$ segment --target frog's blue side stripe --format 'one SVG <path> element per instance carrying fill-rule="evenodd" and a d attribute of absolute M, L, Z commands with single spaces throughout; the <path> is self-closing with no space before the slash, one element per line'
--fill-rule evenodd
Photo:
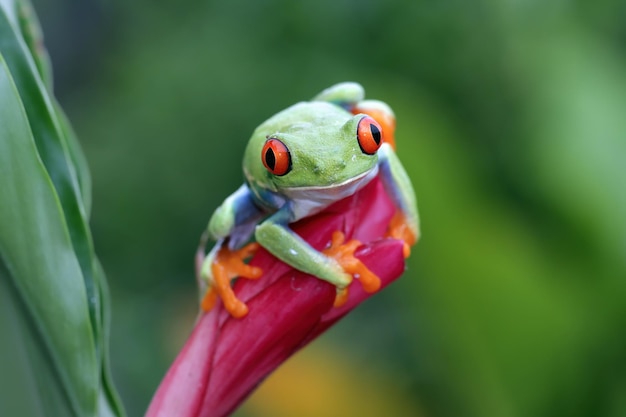
<path fill-rule="evenodd" d="M 224 238 L 228 237 L 228 244 L 229 248 L 238 248 L 247 242 L 251 237 L 254 231 L 254 227 L 265 214 L 254 202 L 252 194 L 246 185 L 242 185 L 236 192 L 230 195 L 220 207 L 216 210 L 216 214 L 222 220 L 209 225 L 209 231 L 214 239 Z"/>
<path fill-rule="evenodd" d="M 382 181 L 386 191 L 389 196 L 397 207 L 404 212 L 406 212 L 407 207 L 405 207 L 404 200 L 402 197 L 402 191 L 400 188 L 398 183 L 394 180 L 389 160 L 382 155 L 379 154 L 379 170 Z"/>

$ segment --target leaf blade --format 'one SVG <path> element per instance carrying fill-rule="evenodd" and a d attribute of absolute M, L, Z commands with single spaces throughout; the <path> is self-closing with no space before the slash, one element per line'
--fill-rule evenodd
<path fill-rule="evenodd" d="M 81 416 L 93 415 L 95 411 L 99 378 L 99 369 L 92 326 L 89 316 L 85 288 L 80 266 L 73 248 L 60 204 L 49 177 L 38 154 L 20 98 L 4 58 L 0 57 L 0 128 L 0 188 L 3 192 L 0 201 L 0 254 L 15 285 L 32 315 L 62 381 L 75 413 Z"/>
<path fill-rule="evenodd" d="M 0 7 L 0 51 L 6 62 L 25 108 L 28 122 L 40 157 L 51 179 L 61 204 L 70 235 L 72 244 L 82 271 L 96 347 L 100 346 L 99 300 L 98 285 L 94 281 L 94 261 L 95 257 L 90 233 L 86 221 L 85 209 L 83 205 L 75 169 L 70 156 L 65 137 L 56 118 L 53 103 L 39 76 L 35 63 L 17 29 L 12 25 L 4 11 Z"/>

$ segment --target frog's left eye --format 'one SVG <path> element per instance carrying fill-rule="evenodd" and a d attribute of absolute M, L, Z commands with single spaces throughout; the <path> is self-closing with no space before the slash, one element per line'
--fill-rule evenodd
<path fill-rule="evenodd" d="M 380 147 L 383 141 L 381 126 L 373 118 L 366 116 L 359 121 L 357 129 L 357 139 L 360 147 L 363 152 L 369 155 L 375 154 Z"/>
<path fill-rule="evenodd" d="M 289 150 L 284 143 L 279 140 L 274 138 L 270 138 L 266 142 L 262 150 L 261 158 L 264 165 L 267 170 L 274 175 L 281 176 L 287 174 L 291 169 L 291 158 Z"/>

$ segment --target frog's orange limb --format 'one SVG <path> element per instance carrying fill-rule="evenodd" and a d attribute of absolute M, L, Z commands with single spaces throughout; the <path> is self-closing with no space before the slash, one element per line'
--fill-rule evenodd
<path fill-rule="evenodd" d="M 345 289 L 337 289 L 337 291 L 333 306 L 336 307 L 340 307 L 346 303 L 347 302 L 349 293 L 347 288 L 343 288 Z"/>
<path fill-rule="evenodd" d="M 365 114 L 371 117 L 378 122 L 381 126 L 383 134 L 383 142 L 389 143 L 394 150 L 396 149 L 395 138 L 396 121 L 394 115 L 377 108 L 359 107 L 358 105 L 351 109 L 352 114 Z"/>
<path fill-rule="evenodd" d="M 417 242 L 417 238 L 408 225 L 405 216 L 399 211 L 397 211 L 391 220 L 388 229 L 386 237 L 404 241 L 403 254 L 405 258 L 409 257 L 411 250 L 411 246 Z"/>
<path fill-rule="evenodd" d="M 210 310 L 215 304 L 218 297 L 221 298 L 225 308 L 233 317 L 240 318 L 246 315 L 248 311 L 248 307 L 236 297 L 231 287 L 231 280 L 237 277 L 251 279 L 257 279 L 263 274 L 260 268 L 248 265 L 243 261 L 255 253 L 260 246 L 256 243 L 251 243 L 238 250 L 231 250 L 224 246 L 219 249 L 211 266 L 213 281 L 211 286 L 205 295 L 200 305 L 204 311 Z"/>
<path fill-rule="evenodd" d="M 378 291 L 381 285 L 380 279 L 365 266 L 359 259 L 354 256 L 355 251 L 362 243 L 354 239 L 345 243 L 345 235 L 340 231 L 336 231 L 332 234 L 330 247 L 322 251 L 325 255 L 334 259 L 338 262 L 345 272 L 359 278 L 363 288 L 366 292 L 371 293 Z M 346 287 L 343 289 L 338 289 L 335 301 L 335 307 L 340 306 L 346 302 L 348 298 L 348 291 Z"/>
<path fill-rule="evenodd" d="M 211 286 L 207 290 L 201 302 L 201 307 L 203 311 L 208 312 L 214 307 L 217 300 L 217 295 L 218 297 L 217 290 L 216 292 L 215 287 Z"/>

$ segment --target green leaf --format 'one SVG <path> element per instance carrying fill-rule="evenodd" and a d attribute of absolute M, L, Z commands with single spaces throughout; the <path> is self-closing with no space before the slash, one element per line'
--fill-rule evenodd
<path fill-rule="evenodd" d="M 16 0 L 17 4 L 17 13 L 20 27 L 23 38 L 27 45 L 33 57 L 41 78 L 49 91 L 52 91 L 53 82 L 52 81 L 52 70 L 50 60 L 46 49 L 43 42 L 43 36 L 40 25 L 31 3 L 30 0 Z"/>
<path fill-rule="evenodd" d="M 9 359 L 0 361 L 0 416 L 17 416 L 44 417 L 52 415 L 67 416 L 75 415 L 62 385 L 58 383 L 59 375 L 47 351 L 41 348 L 45 344 L 27 308 L 14 285 L 6 267 L 0 259 L 0 327 L 2 334 L 0 341 L 0 357 Z"/>
<path fill-rule="evenodd" d="M 58 121 L 68 149 L 70 159 L 76 171 L 85 215 L 88 221 L 91 210 L 91 178 L 87 162 L 78 140 L 65 114 L 59 104 L 55 102 L 55 109 L 56 117 Z"/>
<path fill-rule="evenodd" d="M 99 301 L 98 284 L 94 282 L 94 254 L 89 230 L 87 226 L 85 208 L 82 203 L 83 199 L 78 182 L 76 171 L 72 163 L 66 140 L 60 125 L 55 116 L 54 106 L 40 78 L 32 57 L 22 38 L 11 24 L 3 10 L 0 14 L 0 52 L 3 56 L 10 71 L 23 103 L 40 158 L 49 174 L 61 204 L 70 235 L 72 244 L 82 270 L 96 347 L 100 346 L 99 330 L 102 325 L 98 322 L 99 312 Z"/>
<path fill-rule="evenodd" d="M 109 339 L 110 335 L 109 331 L 110 327 L 109 300 L 109 292 L 105 277 L 104 272 L 99 262 L 96 262 L 96 274 L 98 277 L 97 281 L 100 285 L 99 289 L 101 296 L 102 314 L 101 318 L 102 326 L 102 338 L 105 342 L 102 348 L 101 363 L 101 381 L 102 383 L 101 396 L 99 403 L 100 407 L 98 416 L 102 417 L 110 415 L 119 416 L 124 416 L 125 414 L 121 401 L 114 386 L 109 365 L 110 361 L 108 347 L 106 343 Z"/>
<path fill-rule="evenodd" d="M 91 350 L 96 359 L 98 378 L 93 385 L 84 385 L 82 381 L 70 379 L 66 387 L 69 397 L 80 396 L 81 392 L 89 394 L 87 410 L 78 400 L 78 415 L 90 415 L 95 412 L 100 416 L 122 416 L 124 412 L 113 386 L 108 368 L 109 361 L 106 342 L 108 338 L 108 300 L 101 300 L 100 293 L 106 289 L 105 279 L 93 250 L 90 232 L 87 225 L 91 202 L 90 175 L 84 155 L 69 122 L 57 102 L 50 96 L 52 89 L 50 64 L 43 42 L 40 26 L 29 0 L 0 0 L 0 5 L 7 16 L 0 12 L 0 52 L 4 54 L 24 107 L 38 153 L 54 187 L 52 191 L 59 200 L 74 252 L 82 272 L 80 276 L 84 284 L 81 288 L 89 308 L 90 330 L 94 338 Z M 42 330 L 42 335 L 54 338 L 58 329 L 40 321 L 35 312 L 33 320 Z M 61 358 L 43 355 L 55 362 L 56 368 L 63 369 L 68 368 Z M 48 277 L 23 275 L 12 277 L 17 280 L 40 280 Z M 38 300 L 29 300 L 32 294 L 22 294 L 25 300 L 36 304 Z M 51 385 L 58 385 L 58 379 L 51 376 L 49 380 Z M 34 349 L 33 356 L 42 356 L 42 352 Z M 91 410 L 97 396 L 97 411 Z M 51 415 L 68 415 L 68 413 L 52 412 Z M 15 207 L 19 210 L 20 202 L 12 201 Z M 59 395 L 48 395 L 55 399 Z M 15 282 L 18 289 L 21 283 Z"/>
<path fill-rule="evenodd" d="M 54 368 L 60 379 L 74 415 L 83 416 L 95 415 L 100 376 L 93 328 L 90 319 L 85 286 L 81 270 L 71 241 L 62 207 L 37 150 L 21 100 L 3 56 L 0 61 L 0 187 L 2 194 L 0 201 L 0 255 L 15 287 L 32 317 L 35 328 L 40 332 L 43 345 L 36 345 L 31 337 L 29 351 L 48 351 L 50 366 Z M 59 381 L 52 377 L 48 382 L 53 385 Z M 0 22 L 6 16 L 0 12 Z M 66 415 L 52 412 L 48 415 Z M 2 38 L 1 43 L 5 45 L 6 39 Z M 41 358 L 43 353 L 33 355 Z"/>

